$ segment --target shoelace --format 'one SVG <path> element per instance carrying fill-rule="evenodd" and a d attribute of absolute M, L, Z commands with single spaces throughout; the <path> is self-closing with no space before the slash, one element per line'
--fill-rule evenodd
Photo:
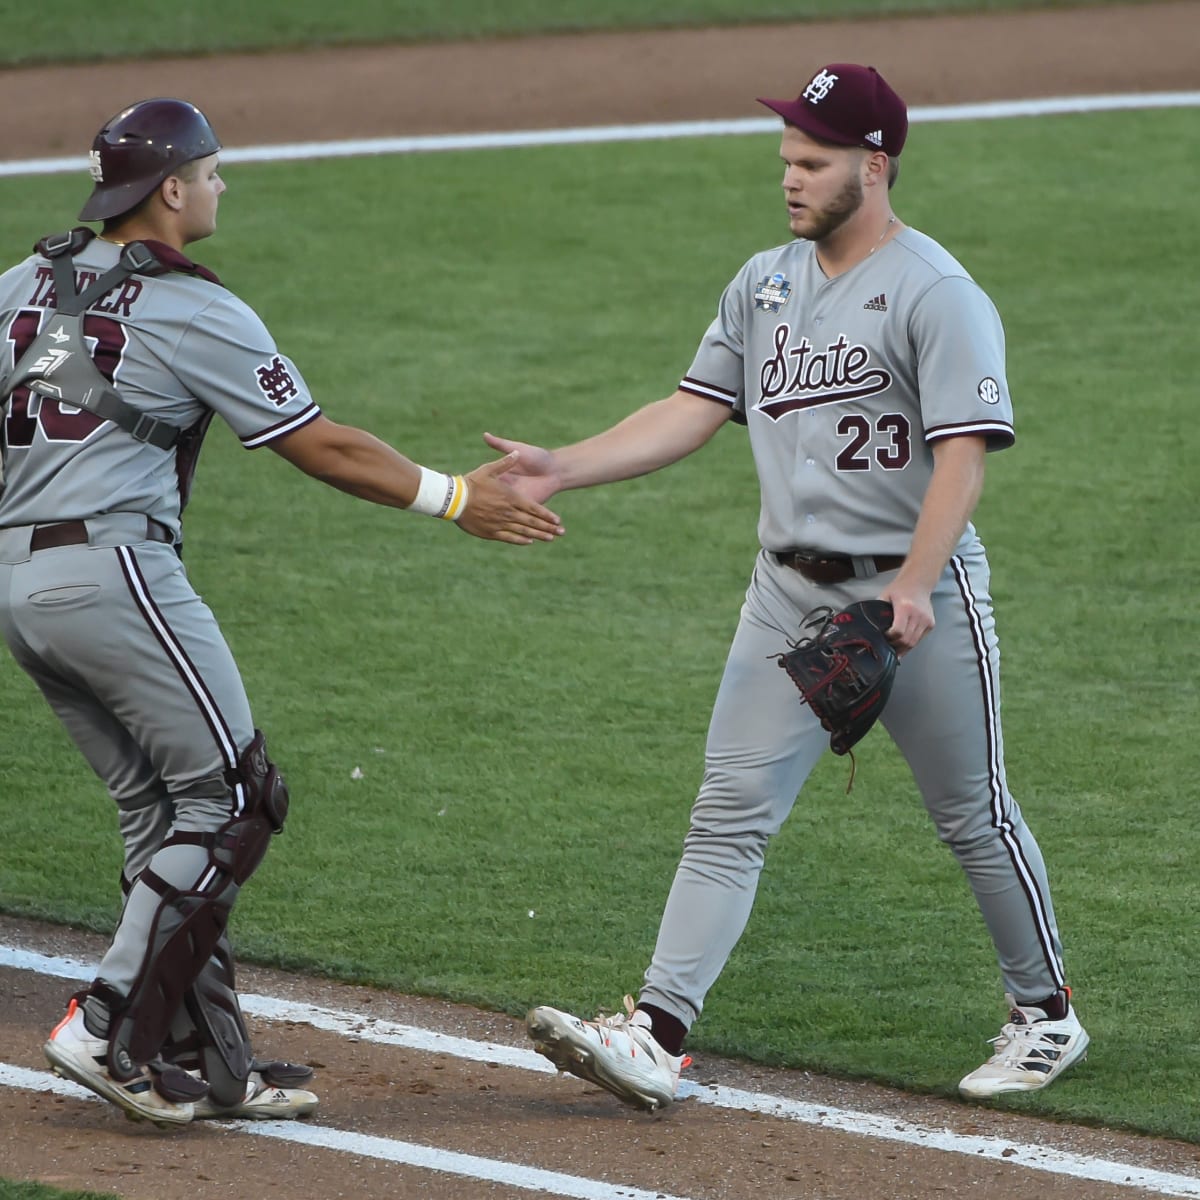
<path fill-rule="evenodd" d="M 633 1044 L 635 1057 L 639 1048 L 656 1060 L 657 1056 L 633 1036 L 632 1030 L 640 1029 L 669 1061 L 673 1056 L 657 1043 L 649 1026 L 633 1023 L 632 1018 L 637 1006 L 631 995 L 627 994 L 623 998 L 624 1012 L 619 1012 L 606 1016 L 598 1014 L 594 1022 L 599 1028 L 624 1034 Z M 680 1072 L 693 1064 L 690 1055 L 685 1054 L 680 1057 L 679 1068 Z"/>
<path fill-rule="evenodd" d="M 626 994 L 623 999 L 624 1012 L 617 1012 L 606 1016 L 602 1010 L 597 1014 L 594 1023 L 606 1029 L 617 1030 L 624 1032 L 632 1023 L 632 1017 L 636 1007 L 632 995 Z"/>
<path fill-rule="evenodd" d="M 1030 1057 L 1037 1048 L 1036 1043 L 1045 1039 L 1045 1031 L 1039 1032 L 1037 1023 L 1023 1024 L 1008 1023 L 1002 1027 L 1000 1034 L 988 1041 L 996 1047 L 992 1059 L 1001 1059 L 1005 1065 L 1014 1065 Z"/>

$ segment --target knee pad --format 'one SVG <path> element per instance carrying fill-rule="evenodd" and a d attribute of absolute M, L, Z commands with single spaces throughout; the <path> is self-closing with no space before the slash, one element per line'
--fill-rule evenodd
<path fill-rule="evenodd" d="M 258 729 L 227 778 L 242 803 L 242 810 L 217 832 L 212 855 L 222 868 L 228 871 L 239 886 L 255 871 L 265 855 L 271 836 L 282 831 L 290 803 L 289 793 L 283 776 L 266 755 L 264 734 Z"/>
<path fill-rule="evenodd" d="M 290 799 L 285 780 L 275 764 L 271 762 L 266 752 L 264 734 L 256 728 L 252 739 L 240 756 L 235 770 L 236 782 L 242 783 L 246 791 L 246 811 L 263 815 L 270 824 L 274 833 L 282 832 L 288 811 Z"/>

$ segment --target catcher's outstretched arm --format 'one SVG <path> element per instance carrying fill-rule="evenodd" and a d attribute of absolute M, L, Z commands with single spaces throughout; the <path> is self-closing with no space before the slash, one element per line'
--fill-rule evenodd
<path fill-rule="evenodd" d="M 324 483 L 362 499 L 385 506 L 410 508 L 419 495 L 424 470 L 384 441 L 357 427 L 339 424 L 322 416 L 271 444 L 271 448 L 297 468 Z M 516 462 L 500 460 L 483 464 L 465 476 L 463 507 L 448 517 L 472 535 L 518 544 L 552 540 L 564 531 L 556 515 L 534 500 L 517 493 L 501 478 Z"/>

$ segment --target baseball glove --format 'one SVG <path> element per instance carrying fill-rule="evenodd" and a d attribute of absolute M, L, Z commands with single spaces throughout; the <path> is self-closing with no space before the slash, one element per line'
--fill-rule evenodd
<path fill-rule="evenodd" d="M 843 756 L 872 728 L 888 700 L 899 658 L 885 635 L 893 620 L 893 608 L 887 601 L 869 600 L 855 603 L 836 613 L 828 608 L 819 609 L 805 621 L 805 627 L 817 632 L 792 643 L 792 649 L 777 656 L 779 666 L 786 670 L 807 703 L 830 735 L 831 750 Z"/>

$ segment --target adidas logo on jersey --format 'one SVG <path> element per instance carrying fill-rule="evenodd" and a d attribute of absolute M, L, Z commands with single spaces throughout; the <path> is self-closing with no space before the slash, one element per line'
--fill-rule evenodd
<path fill-rule="evenodd" d="M 880 311 L 887 311 L 887 305 L 885 293 L 881 293 L 863 305 L 864 310 Z"/>

